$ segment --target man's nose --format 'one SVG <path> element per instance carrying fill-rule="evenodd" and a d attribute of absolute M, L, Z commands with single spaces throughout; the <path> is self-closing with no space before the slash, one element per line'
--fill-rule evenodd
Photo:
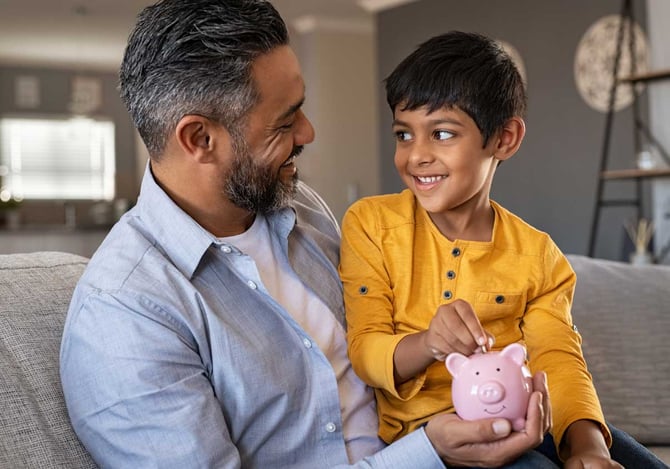
<path fill-rule="evenodd" d="M 314 139 L 315 135 L 315 131 L 310 121 L 301 109 L 296 116 L 298 121 L 296 127 L 295 134 L 294 132 L 295 145 L 299 146 L 311 143 Z"/>

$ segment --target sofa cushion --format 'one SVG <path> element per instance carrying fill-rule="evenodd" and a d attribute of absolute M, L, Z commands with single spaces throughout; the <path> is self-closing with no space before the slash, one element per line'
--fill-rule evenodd
<path fill-rule="evenodd" d="M 96 466 L 77 438 L 69 422 L 60 385 L 58 357 L 64 320 L 73 290 L 88 260 L 72 254 L 49 252 L 24 254 L 0 255 L 0 468 L 20 467 L 83 468 Z"/>
<path fill-rule="evenodd" d="M 583 352 L 596 387 L 607 420 L 633 436 L 643 444 L 670 445 L 670 342 L 670 266 L 633 266 L 629 264 L 574 255 L 568 255 L 569 260 L 577 274 L 577 283 L 572 313 L 573 319 L 583 337 Z"/>

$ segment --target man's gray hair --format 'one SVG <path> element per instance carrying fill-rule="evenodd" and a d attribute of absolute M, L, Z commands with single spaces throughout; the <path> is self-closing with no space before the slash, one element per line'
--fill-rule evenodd
<path fill-rule="evenodd" d="M 121 97 L 152 158 L 159 158 L 164 151 L 168 137 L 183 116 L 193 114 L 205 116 L 223 124 L 234 137 L 239 135 L 245 116 L 258 98 L 251 74 L 252 63 L 259 56 L 279 46 L 288 44 L 288 32 L 284 22 L 274 7 L 266 0 L 163 0 L 144 9 L 138 16 L 136 25 L 129 38 L 120 70 L 120 89 Z"/>

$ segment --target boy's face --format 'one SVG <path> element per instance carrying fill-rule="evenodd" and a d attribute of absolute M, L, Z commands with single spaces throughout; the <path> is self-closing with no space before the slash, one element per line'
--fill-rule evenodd
<path fill-rule="evenodd" d="M 431 214 L 445 214 L 449 211 L 470 206 L 474 209 L 482 202 L 488 199 L 493 175 L 498 161 L 493 155 L 498 137 L 494 135 L 484 148 L 482 135 L 472 118 L 458 108 L 441 108 L 429 114 L 424 106 L 413 110 L 403 110 L 400 104 L 394 111 L 393 131 L 396 139 L 395 166 L 403 182 L 414 194 L 420 204 Z"/>

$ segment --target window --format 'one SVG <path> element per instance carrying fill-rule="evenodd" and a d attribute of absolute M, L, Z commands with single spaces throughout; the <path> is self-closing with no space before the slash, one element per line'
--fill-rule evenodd
<path fill-rule="evenodd" d="M 95 200 L 112 200 L 114 196 L 115 155 L 113 122 L 85 118 L 53 119 L 3 118 L 0 122 L 0 192 L 20 199 Z"/>

